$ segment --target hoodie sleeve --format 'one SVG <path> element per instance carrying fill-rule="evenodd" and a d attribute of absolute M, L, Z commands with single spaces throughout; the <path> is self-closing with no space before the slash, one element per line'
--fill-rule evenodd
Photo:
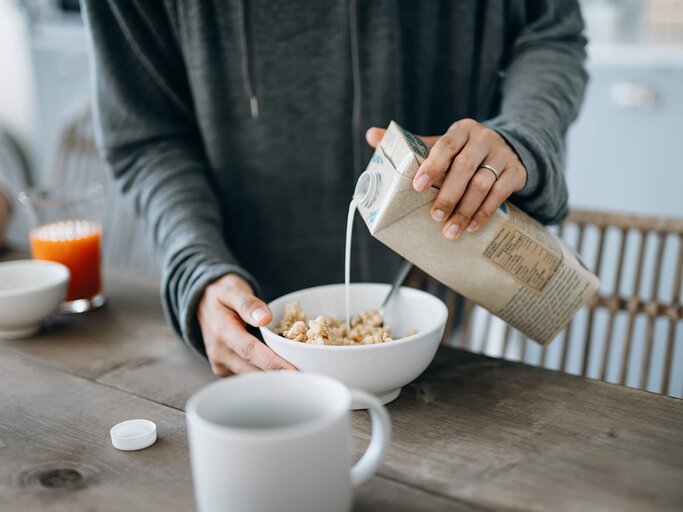
<path fill-rule="evenodd" d="M 238 273 L 253 283 L 253 279 L 236 261 L 224 242 L 220 209 L 210 182 L 210 171 L 198 131 L 181 52 L 173 32 L 171 21 L 161 2 L 148 2 L 143 12 L 137 2 L 122 0 L 84 0 L 84 18 L 89 30 L 92 69 L 94 69 L 96 134 L 100 150 L 110 167 L 117 185 L 134 208 L 154 242 L 162 267 L 162 299 L 166 315 L 177 333 L 193 348 L 204 354 L 203 342 L 196 317 L 196 309 L 204 289 L 209 283 L 228 273 Z"/>
<path fill-rule="evenodd" d="M 569 126 L 578 115 L 587 81 L 587 74 L 584 67 L 586 39 L 581 35 L 584 27 L 578 3 L 574 0 L 545 0 L 526 3 L 530 20 L 514 41 L 502 88 L 502 101 L 500 115 L 483 123 L 501 134 L 518 154 L 527 171 L 527 182 L 524 188 L 511 197 L 511 201 L 543 223 L 549 224 L 561 222 L 568 213 L 568 193 L 563 171 L 566 133 Z"/>

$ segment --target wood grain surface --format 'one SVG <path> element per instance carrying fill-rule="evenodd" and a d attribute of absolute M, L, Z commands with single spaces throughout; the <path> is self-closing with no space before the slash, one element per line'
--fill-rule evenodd
<path fill-rule="evenodd" d="M 52 368 L 47 365 L 20 357 L 0 348 L 0 381 L 2 388 L 0 426 L 0 510 L 7 511 L 53 510 L 58 511 L 90 510 L 107 511 L 138 510 L 191 510 L 194 506 L 183 413 L 173 409 Z M 157 424 L 159 440 L 151 447 L 140 452 L 123 452 L 112 448 L 108 430 L 117 423 L 131 418 L 148 418 Z"/>
<path fill-rule="evenodd" d="M 444 347 L 425 374 L 405 389 L 399 399 L 388 407 L 394 428 L 392 448 L 379 474 L 493 510 L 616 510 L 623 511 L 662 510 L 683 511 L 683 405 L 680 400 L 511 362 L 496 360 Z M 369 420 L 356 414 L 355 425 L 367 442 L 369 435 Z"/>

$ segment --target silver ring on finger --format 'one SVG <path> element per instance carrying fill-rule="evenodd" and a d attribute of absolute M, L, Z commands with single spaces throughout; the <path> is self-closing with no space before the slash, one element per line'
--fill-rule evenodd
<path fill-rule="evenodd" d="M 500 176 L 500 172 L 492 166 L 487 164 L 482 164 L 477 168 L 479 169 L 483 168 L 488 170 L 492 172 L 493 173 L 495 177 L 495 181 L 497 181 L 498 180 Z"/>

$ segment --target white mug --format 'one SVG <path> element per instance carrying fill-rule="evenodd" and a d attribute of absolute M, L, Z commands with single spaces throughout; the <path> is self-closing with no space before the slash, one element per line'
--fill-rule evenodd
<path fill-rule="evenodd" d="M 350 390 L 338 381 L 318 374 L 290 371 L 244 374 L 215 382 L 201 389 L 188 400 L 186 409 L 195 496 L 199 512 L 227 511 L 244 512 L 248 511 L 311 512 L 351 510 L 353 488 L 365 482 L 376 472 L 387 450 L 391 433 L 389 414 L 376 397 L 359 390 Z M 352 466 L 352 428 L 350 410 L 352 402 L 368 408 L 372 421 L 372 438 L 366 451 L 357 463 Z"/>

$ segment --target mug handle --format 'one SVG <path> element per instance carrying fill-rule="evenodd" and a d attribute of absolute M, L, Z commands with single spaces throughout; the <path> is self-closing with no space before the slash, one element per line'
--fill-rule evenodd
<path fill-rule="evenodd" d="M 391 422 L 388 414 L 385 408 L 379 400 L 374 396 L 364 391 L 352 389 L 350 390 L 352 403 L 356 406 L 367 407 L 372 423 L 372 434 L 370 442 L 365 452 L 361 457 L 351 468 L 351 483 L 353 487 L 357 487 L 367 481 L 370 477 L 374 475 L 383 460 L 389 445 L 391 434 Z"/>

